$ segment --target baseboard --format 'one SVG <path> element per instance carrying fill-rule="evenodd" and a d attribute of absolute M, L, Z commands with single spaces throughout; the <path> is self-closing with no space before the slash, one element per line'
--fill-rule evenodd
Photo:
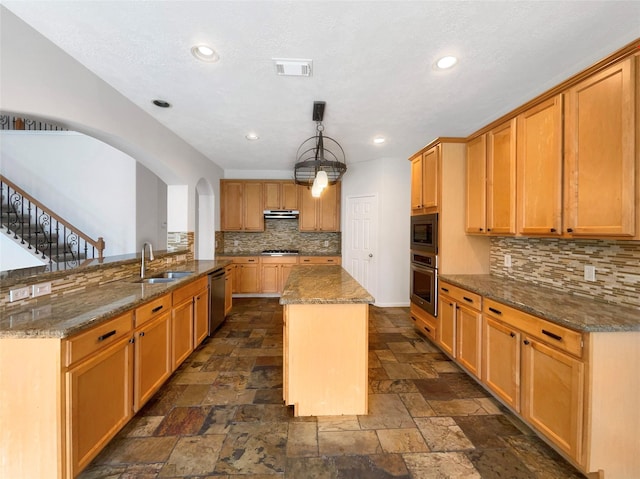
<path fill-rule="evenodd" d="M 406 302 L 398 303 L 379 303 L 377 302 L 373 304 L 377 307 L 385 308 L 390 307 L 407 307 L 411 306 L 409 301 Z"/>

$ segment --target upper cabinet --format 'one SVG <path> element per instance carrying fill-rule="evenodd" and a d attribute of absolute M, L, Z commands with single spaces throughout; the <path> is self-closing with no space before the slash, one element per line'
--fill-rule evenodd
<path fill-rule="evenodd" d="M 589 77 L 567 90 L 567 106 L 565 116 L 565 158 L 567 171 L 565 177 L 565 216 L 566 232 L 574 236 L 614 236 L 631 237 L 636 235 L 636 195 L 635 191 L 636 173 L 636 126 L 635 121 L 636 97 L 635 58 L 631 57 Z"/>
<path fill-rule="evenodd" d="M 435 146 L 411 159 L 411 214 L 413 215 L 436 212 L 438 208 L 439 187 L 439 172 L 440 150 L 439 144 Z"/>
<path fill-rule="evenodd" d="M 563 169 L 562 142 L 562 95 L 560 94 L 529 109 L 517 116 L 517 180 L 518 232 L 524 235 L 560 235 L 562 231 L 561 217 L 562 213 L 562 173 Z"/>
<path fill-rule="evenodd" d="M 263 183 L 264 193 L 264 209 L 277 210 L 293 210 L 298 208 L 296 184 L 292 181 L 266 181 Z"/>
<path fill-rule="evenodd" d="M 512 119 L 493 129 L 487 133 L 487 232 L 495 234 L 515 234 L 516 212 L 516 120 Z"/>
<path fill-rule="evenodd" d="M 221 180 L 221 203 L 220 207 L 221 215 L 221 227 L 222 231 L 264 231 L 263 182 L 259 181 L 245 180 Z"/>
<path fill-rule="evenodd" d="M 312 197 L 311 193 L 311 189 L 303 186 L 298 186 L 299 228 L 300 232 L 336 232 L 340 231 L 340 221 L 341 183 L 339 182 L 325 188 L 319 198 Z"/>
<path fill-rule="evenodd" d="M 640 177 L 638 151 L 638 125 L 636 117 L 640 112 L 637 96 L 640 72 L 637 66 L 639 54 L 616 62 L 611 61 L 591 75 L 585 74 L 554 89 L 553 94 L 519 108 L 511 119 L 485 127 L 480 134 L 467 141 L 466 188 L 466 232 L 473 234 L 630 239 L 640 239 L 640 209 L 639 205 Z"/>

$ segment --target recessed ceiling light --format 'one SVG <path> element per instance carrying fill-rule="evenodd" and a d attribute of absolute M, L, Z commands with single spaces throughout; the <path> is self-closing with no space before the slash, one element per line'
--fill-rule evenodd
<path fill-rule="evenodd" d="M 197 45 L 192 47 L 191 50 L 192 54 L 199 60 L 206 62 L 217 62 L 220 58 L 216 51 L 212 49 L 212 48 L 208 46 L 203 44 L 204 45 Z"/>
<path fill-rule="evenodd" d="M 161 108 L 168 108 L 172 105 L 168 102 L 163 100 L 157 99 L 152 101 L 153 104 Z"/>
<path fill-rule="evenodd" d="M 386 139 L 383 137 L 375 137 L 373 140 L 374 144 L 380 145 L 381 144 L 385 143 Z"/>
<path fill-rule="evenodd" d="M 252 132 L 245 135 L 245 138 L 250 141 L 256 140 L 259 139 L 259 136 L 255 133 Z"/>
<path fill-rule="evenodd" d="M 446 56 L 441 58 L 436 62 L 436 64 L 437 68 L 442 69 L 448 69 L 454 66 L 457 62 L 458 61 L 456 57 L 452 56 Z"/>

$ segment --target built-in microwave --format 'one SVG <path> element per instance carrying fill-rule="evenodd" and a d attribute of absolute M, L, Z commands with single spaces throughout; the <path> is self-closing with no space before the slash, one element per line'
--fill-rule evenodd
<path fill-rule="evenodd" d="M 411 216 L 410 249 L 416 251 L 423 251 L 435 254 L 438 254 L 438 213 L 432 214 Z"/>

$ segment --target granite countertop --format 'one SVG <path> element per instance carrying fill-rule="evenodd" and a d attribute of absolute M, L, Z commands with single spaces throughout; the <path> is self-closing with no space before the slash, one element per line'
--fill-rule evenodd
<path fill-rule="evenodd" d="M 594 300 L 590 298 L 577 296 L 549 288 L 490 275 L 439 275 L 439 279 L 481 295 L 485 297 L 578 331 L 587 332 L 640 331 L 640 310 L 633 308 Z"/>
<path fill-rule="evenodd" d="M 336 265 L 305 265 L 303 266 L 294 266 L 289 276 L 280 299 L 280 304 L 340 304 L 373 303 L 374 299 L 359 283 L 340 266 Z"/>
<path fill-rule="evenodd" d="M 0 311 L 0 337 L 34 337 L 63 338 L 77 333 L 95 325 L 102 321 L 136 307 L 229 264 L 228 260 L 200 260 L 188 262 L 178 267 L 172 267 L 171 271 L 194 271 L 192 275 L 168 283 L 148 284 L 134 282 L 140 279 L 133 277 L 87 288 L 83 291 L 55 296 L 44 296 L 16 308 L 5 308 Z M 156 272 L 150 272 L 148 276 L 153 276 Z"/>
<path fill-rule="evenodd" d="M 217 253 L 223 257 L 236 257 L 257 256 L 261 256 L 268 257 L 271 255 L 263 255 L 261 250 L 260 252 L 255 252 L 245 253 L 247 252 L 239 253 L 228 252 L 222 253 Z M 323 253 L 311 252 L 299 252 L 298 254 L 290 255 L 286 255 L 294 257 L 307 256 L 341 256 L 341 252 L 336 252 L 332 253 L 328 252 Z"/>

